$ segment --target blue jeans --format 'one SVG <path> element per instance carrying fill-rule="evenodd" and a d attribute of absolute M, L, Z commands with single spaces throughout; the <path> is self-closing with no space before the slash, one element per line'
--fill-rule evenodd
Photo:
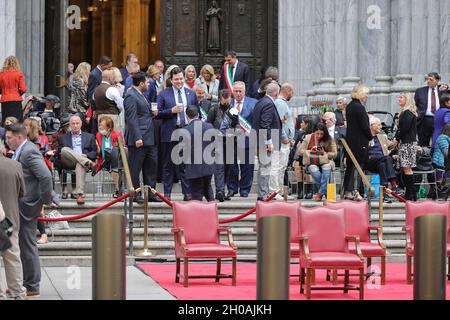
<path fill-rule="evenodd" d="M 319 190 L 319 193 L 323 195 L 327 195 L 327 186 L 329 182 L 331 175 L 332 171 L 330 165 L 323 165 L 322 167 L 314 166 L 316 165 L 312 165 L 308 167 L 308 170 L 312 176 L 315 184 Z"/>

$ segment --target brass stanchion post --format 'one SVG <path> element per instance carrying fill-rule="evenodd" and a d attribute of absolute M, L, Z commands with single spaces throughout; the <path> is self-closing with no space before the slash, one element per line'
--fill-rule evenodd
<path fill-rule="evenodd" d="M 414 223 L 415 233 L 414 242 L 415 246 L 414 253 L 414 300 L 446 300 L 446 268 L 447 236 L 448 229 L 447 220 L 447 216 L 441 215 L 428 215 L 417 218 Z"/>
<path fill-rule="evenodd" d="M 152 257 L 155 255 L 149 250 L 148 239 L 148 235 L 149 237 L 148 230 L 149 226 L 148 222 L 149 216 L 149 207 L 148 203 L 149 195 L 149 187 L 145 185 L 144 190 L 144 246 L 143 250 L 138 253 L 139 258 L 140 257 Z"/>
<path fill-rule="evenodd" d="M 270 216 L 259 219 L 257 231 L 258 235 L 257 278 L 257 300 L 289 300 L 289 285 L 290 263 L 290 218 L 287 216 Z"/>
<path fill-rule="evenodd" d="M 92 267 L 92 296 L 93 300 L 126 300 L 126 261 L 125 257 L 126 249 L 126 243 L 125 216 L 119 212 L 113 213 L 102 213 L 93 218 L 93 222 Z"/>
<path fill-rule="evenodd" d="M 284 201 L 287 202 L 289 198 L 289 188 L 288 186 L 284 186 L 283 190 L 284 192 Z"/>

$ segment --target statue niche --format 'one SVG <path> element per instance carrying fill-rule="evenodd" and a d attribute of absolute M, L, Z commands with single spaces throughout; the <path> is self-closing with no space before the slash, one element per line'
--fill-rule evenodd
<path fill-rule="evenodd" d="M 208 32 L 207 51 L 220 51 L 221 47 L 220 34 L 220 24 L 223 20 L 222 9 L 218 7 L 218 2 L 214 0 L 211 2 L 211 6 L 208 10 L 206 14 L 206 20 L 208 23 Z"/>

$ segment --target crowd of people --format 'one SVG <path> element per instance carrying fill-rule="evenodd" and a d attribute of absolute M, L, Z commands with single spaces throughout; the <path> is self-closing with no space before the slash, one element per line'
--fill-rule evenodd
<path fill-rule="evenodd" d="M 110 172 L 115 186 L 114 198 L 118 198 L 122 191 L 119 183 L 122 167 L 118 140 L 124 138 L 134 189 L 141 187 L 141 175 L 144 184 L 156 189 L 158 178 L 163 182 L 164 194 L 170 201 L 174 183 L 180 179 L 184 200 L 227 201 L 236 196 L 247 198 L 252 191 L 256 161 L 257 165 L 258 200 L 265 200 L 274 192 L 279 192 L 276 200 L 284 199 L 282 188 L 286 183 L 288 168 L 294 168 L 298 174 L 298 197 L 320 201 L 329 196 L 327 186 L 336 167 L 345 171 L 343 187 L 345 200 L 363 200 L 364 186 L 341 139 L 347 137 L 349 148 L 362 168 L 380 176 L 380 184 L 413 201 L 417 200 L 417 190 L 414 172 L 419 158 L 429 156 L 437 176 L 440 194 L 447 199 L 450 191 L 445 181 L 449 170 L 450 120 L 450 94 L 448 86 L 439 84 L 440 76 L 435 72 L 427 76 L 428 86 L 417 90 L 414 96 L 407 91 L 400 94 L 398 127 L 392 140 L 387 139 L 381 120 L 368 114 L 365 106 L 370 96 L 370 88 L 361 84 L 353 89 L 350 102 L 344 96 L 337 99 L 335 111 L 319 115 L 304 115 L 294 119 L 289 103 L 297 91 L 291 83 L 280 83 L 276 67 L 264 69 L 260 79 L 251 85 L 249 66 L 239 60 L 235 51 L 226 51 L 223 68 L 217 73 L 211 65 L 202 66 L 198 77 L 195 66 L 180 67 L 175 65 L 167 68 L 160 59 L 142 71 L 137 55 L 129 53 L 125 68 L 116 68 L 109 57 L 101 57 L 97 66 L 92 68 L 88 63 L 80 63 L 72 73 L 68 82 L 70 98 L 65 108 L 59 107 L 59 97 L 50 95 L 40 100 L 42 110 L 29 109 L 22 97 L 26 92 L 26 85 L 17 58 L 8 56 L 0 73 L 0 87 L 2 110 L 2 125 L 0 131 L 5 157 L 0 157 L 0 198 L 7 216 L 14 224 L 11 249 L 3 253 L 11 297 L 39 296 L 40 269 L 35 235 L 38 227 L 45 243 L 45 227 L 36 223 L 43 206 L 59 205 L 59 197 L 55 194 L 52 171 L 57 171 L 63 184 L 61 198 L 73 198 L 80 205 L 85 204 L 85 186 L 87 173 L 95 174 L 103 170 Z M 44 130 L 50 118 L 55 118 L 59 124 L 58 130 L 50 134 Z M 68 194 L 67 174 L 72 175 L 72 191 Z M 143 195 L 137 194 L 133 200 L 141 205 L 144 201 Z M 150 195 L 149 202 L 160 202 L 155 196 Z M 439 197 L 430 189 L 429 198 Z M 212 176 L 215 182 L 215 193 L 211 186 Z M 312 183 L 304 184 L 310 178 Z"/>

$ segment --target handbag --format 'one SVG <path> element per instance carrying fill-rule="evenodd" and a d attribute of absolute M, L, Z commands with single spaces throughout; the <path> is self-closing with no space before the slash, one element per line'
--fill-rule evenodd
<path fill-rule="evenodd" d="M 330 163 L 330 161 L 327 154 L 323 155 L 317 154 L 319 153 L 314 153 L 309 150 L 307 150 L 305 155 L 303 158 L 303 164 L 304 166 L 313 165 L 319 166 Z"/>
<path fill-rule="evenodd" d="M 13 230 L 13 225 L 11 221 L 5 216 L 4 210 L 2 205 L 0 201 L 0 252 L 4 252 L 12 247 L 12 244 L 9 238 L 11 237 Z"/>

